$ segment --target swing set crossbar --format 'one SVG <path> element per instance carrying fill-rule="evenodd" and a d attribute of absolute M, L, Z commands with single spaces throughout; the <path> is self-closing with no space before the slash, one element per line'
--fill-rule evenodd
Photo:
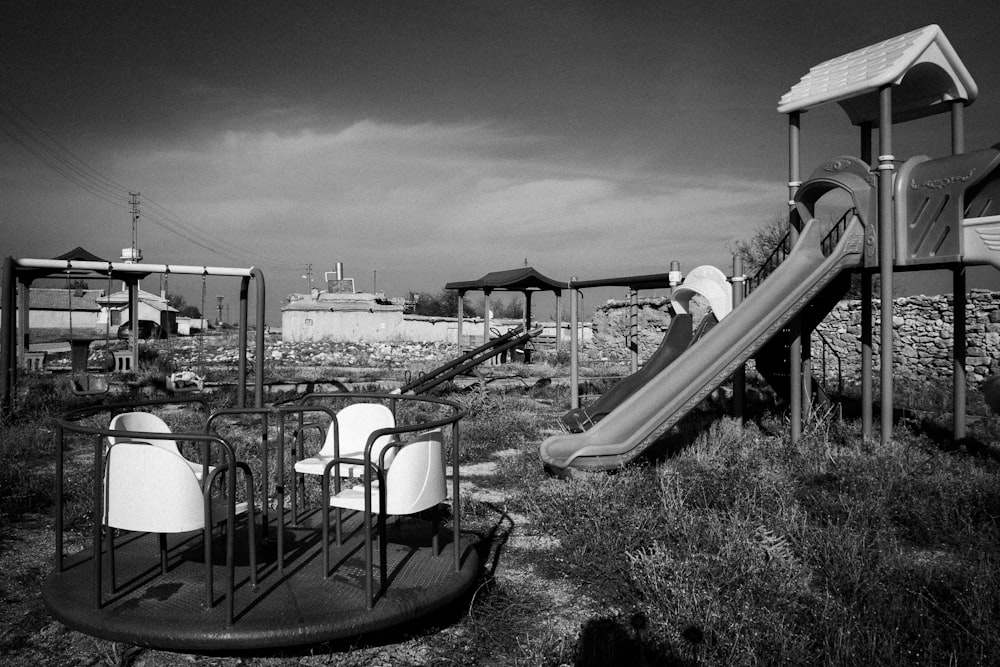
<path fill-rule="evenodd" d="M 206 275 L 232 277 L 254 277 L 254 267 L 247 268 L 135 263 L 92 261 L 60 260 L 25 258 L 13 259 L 15 266 L 23 268 L 53 270 L 58 271 L 87 270 L 104 274 L 109 272 L 116 273 L 149 274 L 153 273 L 195 275 Z"/>

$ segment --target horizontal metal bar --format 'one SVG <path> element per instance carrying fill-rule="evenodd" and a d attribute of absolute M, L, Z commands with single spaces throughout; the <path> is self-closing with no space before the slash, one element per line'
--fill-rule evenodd
<path fill-rule="evenodd" d="M 252 277 L 253 267 L 247 268 L 235 268 L 203 266 L 111 262 L 19 258 L 14 260 L 15 267 L 60 270 L 80 269 L 106 273 L 110 270 L 113 273 L 147 273 L 229 276 Z"/>

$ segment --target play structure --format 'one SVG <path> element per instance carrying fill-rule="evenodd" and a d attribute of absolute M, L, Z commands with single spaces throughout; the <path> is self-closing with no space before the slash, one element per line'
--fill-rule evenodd
<path fill-rule="evenodd" d="M 789 116 L 789 232 L 762 269 L 738 294 L 731 314 L 679 354 L 663 354 L 669 361 L 614 399 L 599 420 L 577 420 L 578 432 L 551 436 L 542 443 L 539 454 L 546 469 L 560 476 L 575 470 L 612 470 L 635 459 L 723 382 L 741 371 L 745 362 L 754 357 L 764 378 L 782 378 L 789 402 L 792 442 L 800 438 L 803 413 L 812 397 L 809 334 L 847 290 L 850 273 L 860 273 L 862 284 L 862 430 L 867 439 L 873 434 L 873 326 L 872 275 L 880 275 L 880 439 L 885 444 L 891 439 L 893 399 L 893 271 L 943 269 L 952 271 L 954 290 L 954 437 L 965 434 L 965 265 L 1000 265 L 1000 151 L 994 148 L 965 152 L 963 108 L 976 100 L 977 86 L 939 27 L 931 25 L 825 62 L 813 68 L 780 100 L 778 111 Z M 807 110 L 835 101 L 861 133 L 861 156 L 838 156 L 819 166 L 805 182 L 799 179 L 799 147 L 801 116 Z M 952 155 L 935 158 L 916 156 L 902 162 L 893 155 L 892 125 L 945 112 L 951 115 Z M 877 162 L 872 164 L 873 131 L 878 130 Z M 734 276 L 736 285 L 743 286 L 742 276 Z"/>

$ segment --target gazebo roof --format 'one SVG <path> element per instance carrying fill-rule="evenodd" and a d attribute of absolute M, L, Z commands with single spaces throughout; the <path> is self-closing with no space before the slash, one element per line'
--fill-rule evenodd
<path fill-rule="evenodd" d="M 976 84 L 939 26 L 933 24 L 826 61 L 815 66 L 779 100 L 778 110 L 781 114 L 803 111 L 831 102 L 838 102 L 855 125 L 879 120 L 879 90 L 886 85 L 893 85 L 892 103 L 893 121 L 911 120 L 949 110 L 951 100 L 963 100 L 967 106 L 976 99 L 978 92 Z"/>
<path fill-rule="evenodd" d="M 97 256 L 83 248 L 79 246 L 53 259 L 59 260 L 78 261 L 86 261 L 107 262 L 108 260 Z"/>
<path fill-rule="evenodd" d="M 551 291 L 559 293 L 567 287 L 567 283 L 554 280 L 543 275 L 532 267 L 521 268 L 489 273 L 477 280 L 448 282 L 444 288 L 462 292 L 480 290 L 533 291 Z"/>
<path fill-rule="evenodd" d="M 672 287 L 671 276 L 668 272 L 667 273 L 650 274 L 587 280 L 579 280 L 572 283 L 573 287 L 578 288 L 603 287 L 626 287 L 637 290 L 642 289 L 660 289 Z"/>

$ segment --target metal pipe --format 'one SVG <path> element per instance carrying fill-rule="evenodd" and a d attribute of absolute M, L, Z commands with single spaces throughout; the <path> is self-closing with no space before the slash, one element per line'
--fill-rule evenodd
<path fill-rule="evenodd" d="M 260 269 L 254 268 L 250 272 L 256 283 L 256 309 L 255 318 L 256 326 L 255 375 L 255 408 L 262 408 L 264 404 L 263 375 L 264 375 L 265 323 L 266 288 L 263 273 Z M 246 335 L 245 328 L 240 334 Z"/>
<path fill-rule="evenodd" d="M 462 338 L 463 332 L 464 306 L 464 292 L 460 290 L 458 291 L 457 314 L 457 350 L 459 355 L 461 355 L 463 350 Z"/>
<path fill-rule="evenodd" d="M 572 276 L 568 284 L 570 295 L 570 317 L 571 321 L 570 342 L 571 359 L 570 364 L 570 378 L 571 408 L 576 409 L 580 407 L 579 400 L 579 367 L 578 300 L 579 296 L 578 291 L 572 286 L 577 281 L 577 276 Z"/>
<path fill-rule="evenodd" d="M 789 352 L 790 439 L 792 444 L 796 444 L 800 439 L 802 430 L 802 395 L 801 391 L 802 359 L 801 316 L 797 315 L 789 324 L 792 335 Z M 794 112 L 789 115 L 789 158 L 788 205 L 790 211 L 794 209 L 795 203 L 794 198 L 800 182 L 800 112 Z M 790 229 L 789 233 L 795 236 L 796 230 Z"/>
<path fill-rule="evenodd" d="M 733 409 L 734 417 L 740 421 L 741 425 L 745 423 L 745 400 L 746 368 L 745 364 L 740 364 L 733 373 Z M 743 271 L 743 258 L 734 255 L 733 260 L 732 293 L 732 302 L 734 310 L 740 305 L 744 296 L 745 277 Z"/>
<path fill-rule="evenodd" d="M 966 416 L 967 386 L 966 365 L 967 343 L 966 312 L 967 297 L 966 290 L 966 271 L 964 266 L 953 268 L 953 320 L 954 324 L 953 341 L 953 436 L 956 441 L 966 438 Z M 964 152 L 964 101 L 954 100 L 951 106 L 952 154 L 960 154 Z"/>
<path fill-rule="evenodd" d="M 106 274 L 109 269 L 115 273 L 147 274 L 152 273 L 171 273 L 195 275 L 234 276 L 250 276 L 254 268 L 237 268 L 181 265 L 130 263 L 98 261 L 60 260 L 25 258 L 13 259 L 16 267 L 45 269 L 65 271 L 69 269 L 94 271 Z"/>
<path fill-rule="evenodd" d="M 238 319 L 238 330 L 241 334 L 241 339 L 238 346 L 238 369 L 236 406 L 240 408 L 246 407 L 247 352 L 248 338 L 246 334 L 248 321 L 248 301 L 249 277 L 244 277 L 241 281 L 239 296 Z"/>
<path fill-rule="evenodd" d="M 2 345 L 0 345 L 0 408 L 6 414 L 11 410 L 13 403 L 12 399 L 16 384 L 16 370 L 12 358 L 16 342 L 14 310 L 16 286 L 14 278 L 14 263 L 12 257 L 6 256 L 3 261 L 2 274 L 2 297 L 0 297 L 0 336 L 2 336 Z"/>
<path fill-rule="evenodd" d="M 873 431 L 873 317 L 872 274 L 867 265 L 861 276 L 861 390 L 862 434 L 863 440 L 871 440 Z M 861 124 L 861 158 L 866 164 L 871 165 L 872 157 L 872 137 L 873 127 L 870 121 Z"/>
<path fill-rule="evenodd" d="M 893 424 L 893 339 L 893 205 L 892 194 L 894 163 L 892 152 L 892 90 L 889 84 L 880 88 L 878 191 L 879 258 L 880 274 L 881 347 L 880 351 L 881 363 L 880 373 L 881 383 L 881 444 L 886 445 L 891 441 Z"/>

